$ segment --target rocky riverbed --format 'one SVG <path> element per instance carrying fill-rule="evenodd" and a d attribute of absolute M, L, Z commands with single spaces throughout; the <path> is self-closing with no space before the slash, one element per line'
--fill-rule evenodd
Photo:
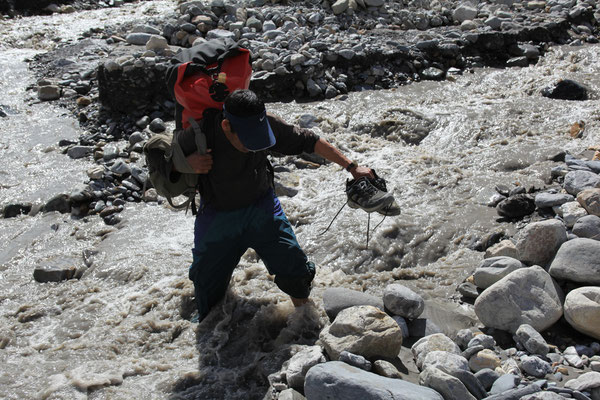
<path fill-rule="evenodd" d="M 0 334 L 3 398 L 129 398 L 133 397 L 227 399 L 373 398 L 494 399 L 599 398 L 599 238 L 598 95 L 598 8 L 594 1 L 402 2 L 367 1 L 230 3 L 216 0 L 211 2 L 66 2 L 59 4 L 11 5 L 2 46 L 13 57 L 27 58 L 32 74 L 22 85 L 10 68 L 1 81 L 6 89 L 0 114 L 12 131 L 1 132 L 7 180 L 2 186 L 3 240 L 0 274 L 3 327 Z M 331 185 L 336 169 L 312 157 L 277 159 L 277 190 L 302 244 L 319 265 L 312 304 L 296 311 L 274 287 L 255 255 L 248 252 L 233 278 L 228 298 L 200 325 L 193 323 L 192 288 L 186 276 L 193 218 L 168 209 L 152 189 L 145 188 L 147 175 L 140 149 L 148 136 L 172 128 L 173 103 L 164 90 L 164 72 L 170 57 L 180 49 L 214 37 L 233 37 L 252 50 L 254 71 L 251 87 L 268 100 L 272 110 L 315 130 L 385 176 L 404 213 L 400 217 L 386 219 L 364 248 L 364 218 L 344 213 L 329 233 L 318 235 L 344 199 L 340 189 Z M 23 128 L 26 114 L 40 115 L 43 149 L 20 138 L 40 139 Z M 75 132 L 43 126 L 52 111 L 78 127 Z M 55 184 L 56 171 L 48 161 L 68 172 Z M 24 46 L 45 52 L 13 50 Z"/>

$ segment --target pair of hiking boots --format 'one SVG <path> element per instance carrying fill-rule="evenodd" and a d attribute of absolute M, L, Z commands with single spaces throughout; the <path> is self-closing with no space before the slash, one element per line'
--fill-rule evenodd
<path fill-rule="evenodd" d="M 396 204 L 392 194 L 387 192 L 387 188 L 385 180 L 377 175 L 373 169 L 374 178 L 363 177 L 346 181 L 346 193 L 348 201 L 348 205 L 352 208 L 356 209 L 360 208 L 369 213 L 373 212 L 377 212 L 383 215 L 400 215 L 400 207 Z"/>

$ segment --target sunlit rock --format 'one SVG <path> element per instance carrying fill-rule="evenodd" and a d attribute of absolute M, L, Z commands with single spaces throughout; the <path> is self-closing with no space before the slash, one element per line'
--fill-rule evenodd
<path fill-rule="evenodd" d="M 545 330 L 557 321 L 562 315 L 562 291 L 545 270 L 537 265 L 529 268 L 521 268 L 511 273 L 484 291 L 475 301 L 475 312 L 482 323 L 486 326 L 508 331 L 515 332 L 521 324 L 525 323 L 529 324 L 539 331 Z"/>
<path fill-rule="evenodd" d="M 340 353 L 344 350 L 367 357 L 388 357 L 393 358 L 397 356 L 402 344 L 402 333 L 396 322 L 384 312 L 372 306 L 359 306 L 346 309 L 339 313 L 333 323 L 321 331 L 319 338 L 331 359 L 338 360 Z"/>
<path fill-rule="evenodd" d="M 600 287 L 592 286 L 588 286 L 575 289 L 568 293 L 565 300 L 564 309 L 565 318 L 569 324 L 578 331 L 597 339 L 600 339 Z"/>

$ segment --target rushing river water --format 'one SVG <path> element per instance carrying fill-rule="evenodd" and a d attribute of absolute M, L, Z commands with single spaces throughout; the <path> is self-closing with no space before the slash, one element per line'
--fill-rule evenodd
<path fill-rule="evenodd" d="M 347 174 L 332 164 L 315 169 L 299 168 L 285 159 L 274 161 L 282 167 L 281 182 L 298 190 L 297 196 L 280 198 L 301 243 L 318 268 L 311 304 L 297 310 L 277 288 L 256 256 L 248 251 L 234 274 L 226 300 L 200 325 L 190 322 L 193 288 L 187 277 L 193 234 L 193 217 L 156 204 L 128 204 L 123 212 L 124 222 L 116 227 L 105 226 L 99 217 L 75 219 L 65 214 L 39 214 L 0 221 L 0 399 L 163 399 L 169 397 L 207 399 L 261 399 L 266 391 L 266 376 L 278 370 L 300 344 L 312 344 L 327 318 L 321 308 L 324 289 L 341 286 L 380 296 L 385 286 L 398 278 L 435 304 L 456 297 L 455 287 L 470 274 L 483 255 L 467 248 L 473 240 L 498 229 L 512 235 L 515 225 L 498 222 L 495 210 L 485 206 L 497 184 L 543 187 L 553 165 L 546 157 L 564 149 L 576 154 L 600 142 L 600 103 L 597 97 L 584 102 L 557 101 L 542 97 L 539 90 L 564 77 L 581 82 L 597 93 L 600 88 L 600 55 L 598 46 L 553 48 L 536 66 L 502 70 L 484 69 L 458 76 L 453 81 L 416 83 L 395 90 L 352 93 L 346 98 L 307 104 L 270 104 L 270 109 L 292 121 L 307 113 L 315 116 L 315 130 L 360 163 L 371 166 L 386 179 L 402 210 L 401 216 L 389 217 L 372 233 L 366 249 L 367 213 L 345 207 L 326 234 L 322 232 L 345 201 L 344 186 Z M 54 36 L 70 42 L 88 28 L 144 18 L 174 9 L 174 2 L 159 1 L 63 16 L 35 17 L 0 22 L 0 104 L 7 116 L 0 119 L 0 205 L 27 201 L 40 204 L 87 181 L 85 170 L 94 164 L 92 160 L 70 160 L 57 145 L 59 139 L 75 139 L 81 132 L 76 121 L 65 111 L 49 103 L 38 103 L 34 92 L 26 89 L 36 81 L 28 70 L 26 59 L 56 44 Z M 39 265 L 71 265 L 85 271 L 80 279 L 44 284 L 33 281 L 32 270 Z M 583 139 L 571 139 L 569 129 L 576 120 L 587 123 Z M 401 137 L 417 133 L 425 136 L 418 146 L 405 144 Z M 468 320 L 472 313 L 467 306 L 454 306 Z M 382 218 L 371 216 L 371 230 Z"/>

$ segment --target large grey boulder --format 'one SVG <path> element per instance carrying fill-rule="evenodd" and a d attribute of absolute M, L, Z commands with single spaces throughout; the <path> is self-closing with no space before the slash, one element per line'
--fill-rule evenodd
<path fill-rule="evenodd" d="M 569 241 L 563 244 L 557 253 L 555 258 L 550 265 L 549 272 L 551 276 L 557 279 L 568 280 L 585 284 L 600 285 L 600 241 L 586 238 L 577 238 Z"/>
<path fill-rule="evenodd" d="M 567 240 L 566 229 L 564 224 L 561 221 L 554 219 L 542 221 L 529 224 L 519 232 L 516 245 L 519 255 L 519 259 L 524 263 L 531 265 L 539 265 L 544 266 L 550 262 L 562 244 Z"/>
<path fill-rule="evenodd" d="M 471 394 L 460 380 L 448 374 L 437 368 L 428 366 L 419 376 L 419 383 L 422 385 L 433 389 L 442 395 L 445 400 L 476 400 L 476 398 Z"/>
<path fill-rule="evenodd" d="M 475 285 L 480 288 L 485 289 L 492 285 L 510 273 L 526 266 L 520 261 L 511 257 L 505 257 L 502 256 L 498 257 L 492 257 L 483 260 L 474 272 L 473 277 Z"/>
<path fill-rule="evenodd" d="M 429 388 L 417 385 L 403 380 L 384 377 L 360 369 L 338 361 L 334 361 L 314 366 L 307 372 L 304 389 L 306 398 L 312 400 L 352 399 L 369 400 L 440 400 L 444 399 L 439 393 Z"/>
<path fill-rule="evenodd" d="M 460 5 L 454 10 L 453 15 L 453 19 L 459 23 L 461 23 L 468 20 L 472 20 L 477 17 L 478 12 L 477 7 L 472 5 L 469 3 L 465 3 Z"/>
<path fill-rule="evenodd" d="M 486 326 L 514 332 L 524 323 L 528 324 L 538 331 L 543 331 L 555 323 L 562 315 L 562 303 L 563 295 L 561 290 L 544 269 L 538 266 L 519 269 L 511 273 L 484 291 L 476 300 L 474 304 L 475 312 L 482 323 Z"/>
<path fill-rule="evenodd" d="M 600 189 L 586 189 L 578 193 L 577 200 L 586 211 L 591 215 L 600 216 Z"/>
<path fill-rule="evenodd" d="M 382 310 L 385 309 L 381 298 L 362 292 L 345 288 L 327 288 L 323 294 L 323 301 L 325 310 L 330 320 L 335 319 L 339 312 L 347 308 L 355 306 L 368 305 L 376 307 Z"/>
<path fill-rule="evenodd" d="M 587 286 L 572 290 L 567 294 L 564 306 L 564 312 L 565 318 L 569 324 L 578 331 L 586 334 L 596 339 L 600 339 L 600 287 L 592 286 Z"/>
<path fill-rule="evenodd" d="M 425 308 L 425 304 L 424 300 L 421 296 L 405 286 L 398 284 L 389 284 L 384 291 L 383 301 L 386 308 L 394 314 L 410 319 L 414 319 L 419 317 Z"/>
<path fill-rule="evenodd" d="M 574 170 L 576 171 L 571 171 L 566 174 L 564 180 L 564 189 L 569 193 L 575 196 L 580 192 L 586 189 L 596 188 L 600 188 L 600 175 L 592 172 L 585 171 L 579 170 Z"/>
<path fill-rule="evenodd" d="M 458 346 L 452 339 L 441 333 L 437 333 L 422 338 L 413 344 L 411 350 L 416 362 L 417 368 L 422 369 L 426 356 L 430 353 L 436 351 L 450 352 L 458 355 L 462 354 Z"/>
<path fill-rule="evenodd" d="M 397 357 L 402 344 L 402 333 L 397 323 L 383 311 L 371 306 L 356 306 L 344 310 L 339 313 L 332 324 L 323 329 L 320 334 L 320 340 L 327 353 L 332 360 L 337 360 L 341 352 L 345 350 L 351 353 L 366 357 L 393 358 Z"/>
<path fill-rule="evenodd" d="M 578 219 L 574 225 L 572 231 L 573 234 L 581 238 L 588 238 L 600 241 L 600 217 L 593 215 L 588 215 Z"/>
<path fill-rule="evenodd" d="M 286 378 L 289 386 L 293 388 L 303 388 L 305 376 L 309 369 L 315 365 L 326 362 L 326 359 L 322 352 L 322 348 L 319 346 L 310 346 L 296 353 L 290 360 L 286 372 Z"/>

